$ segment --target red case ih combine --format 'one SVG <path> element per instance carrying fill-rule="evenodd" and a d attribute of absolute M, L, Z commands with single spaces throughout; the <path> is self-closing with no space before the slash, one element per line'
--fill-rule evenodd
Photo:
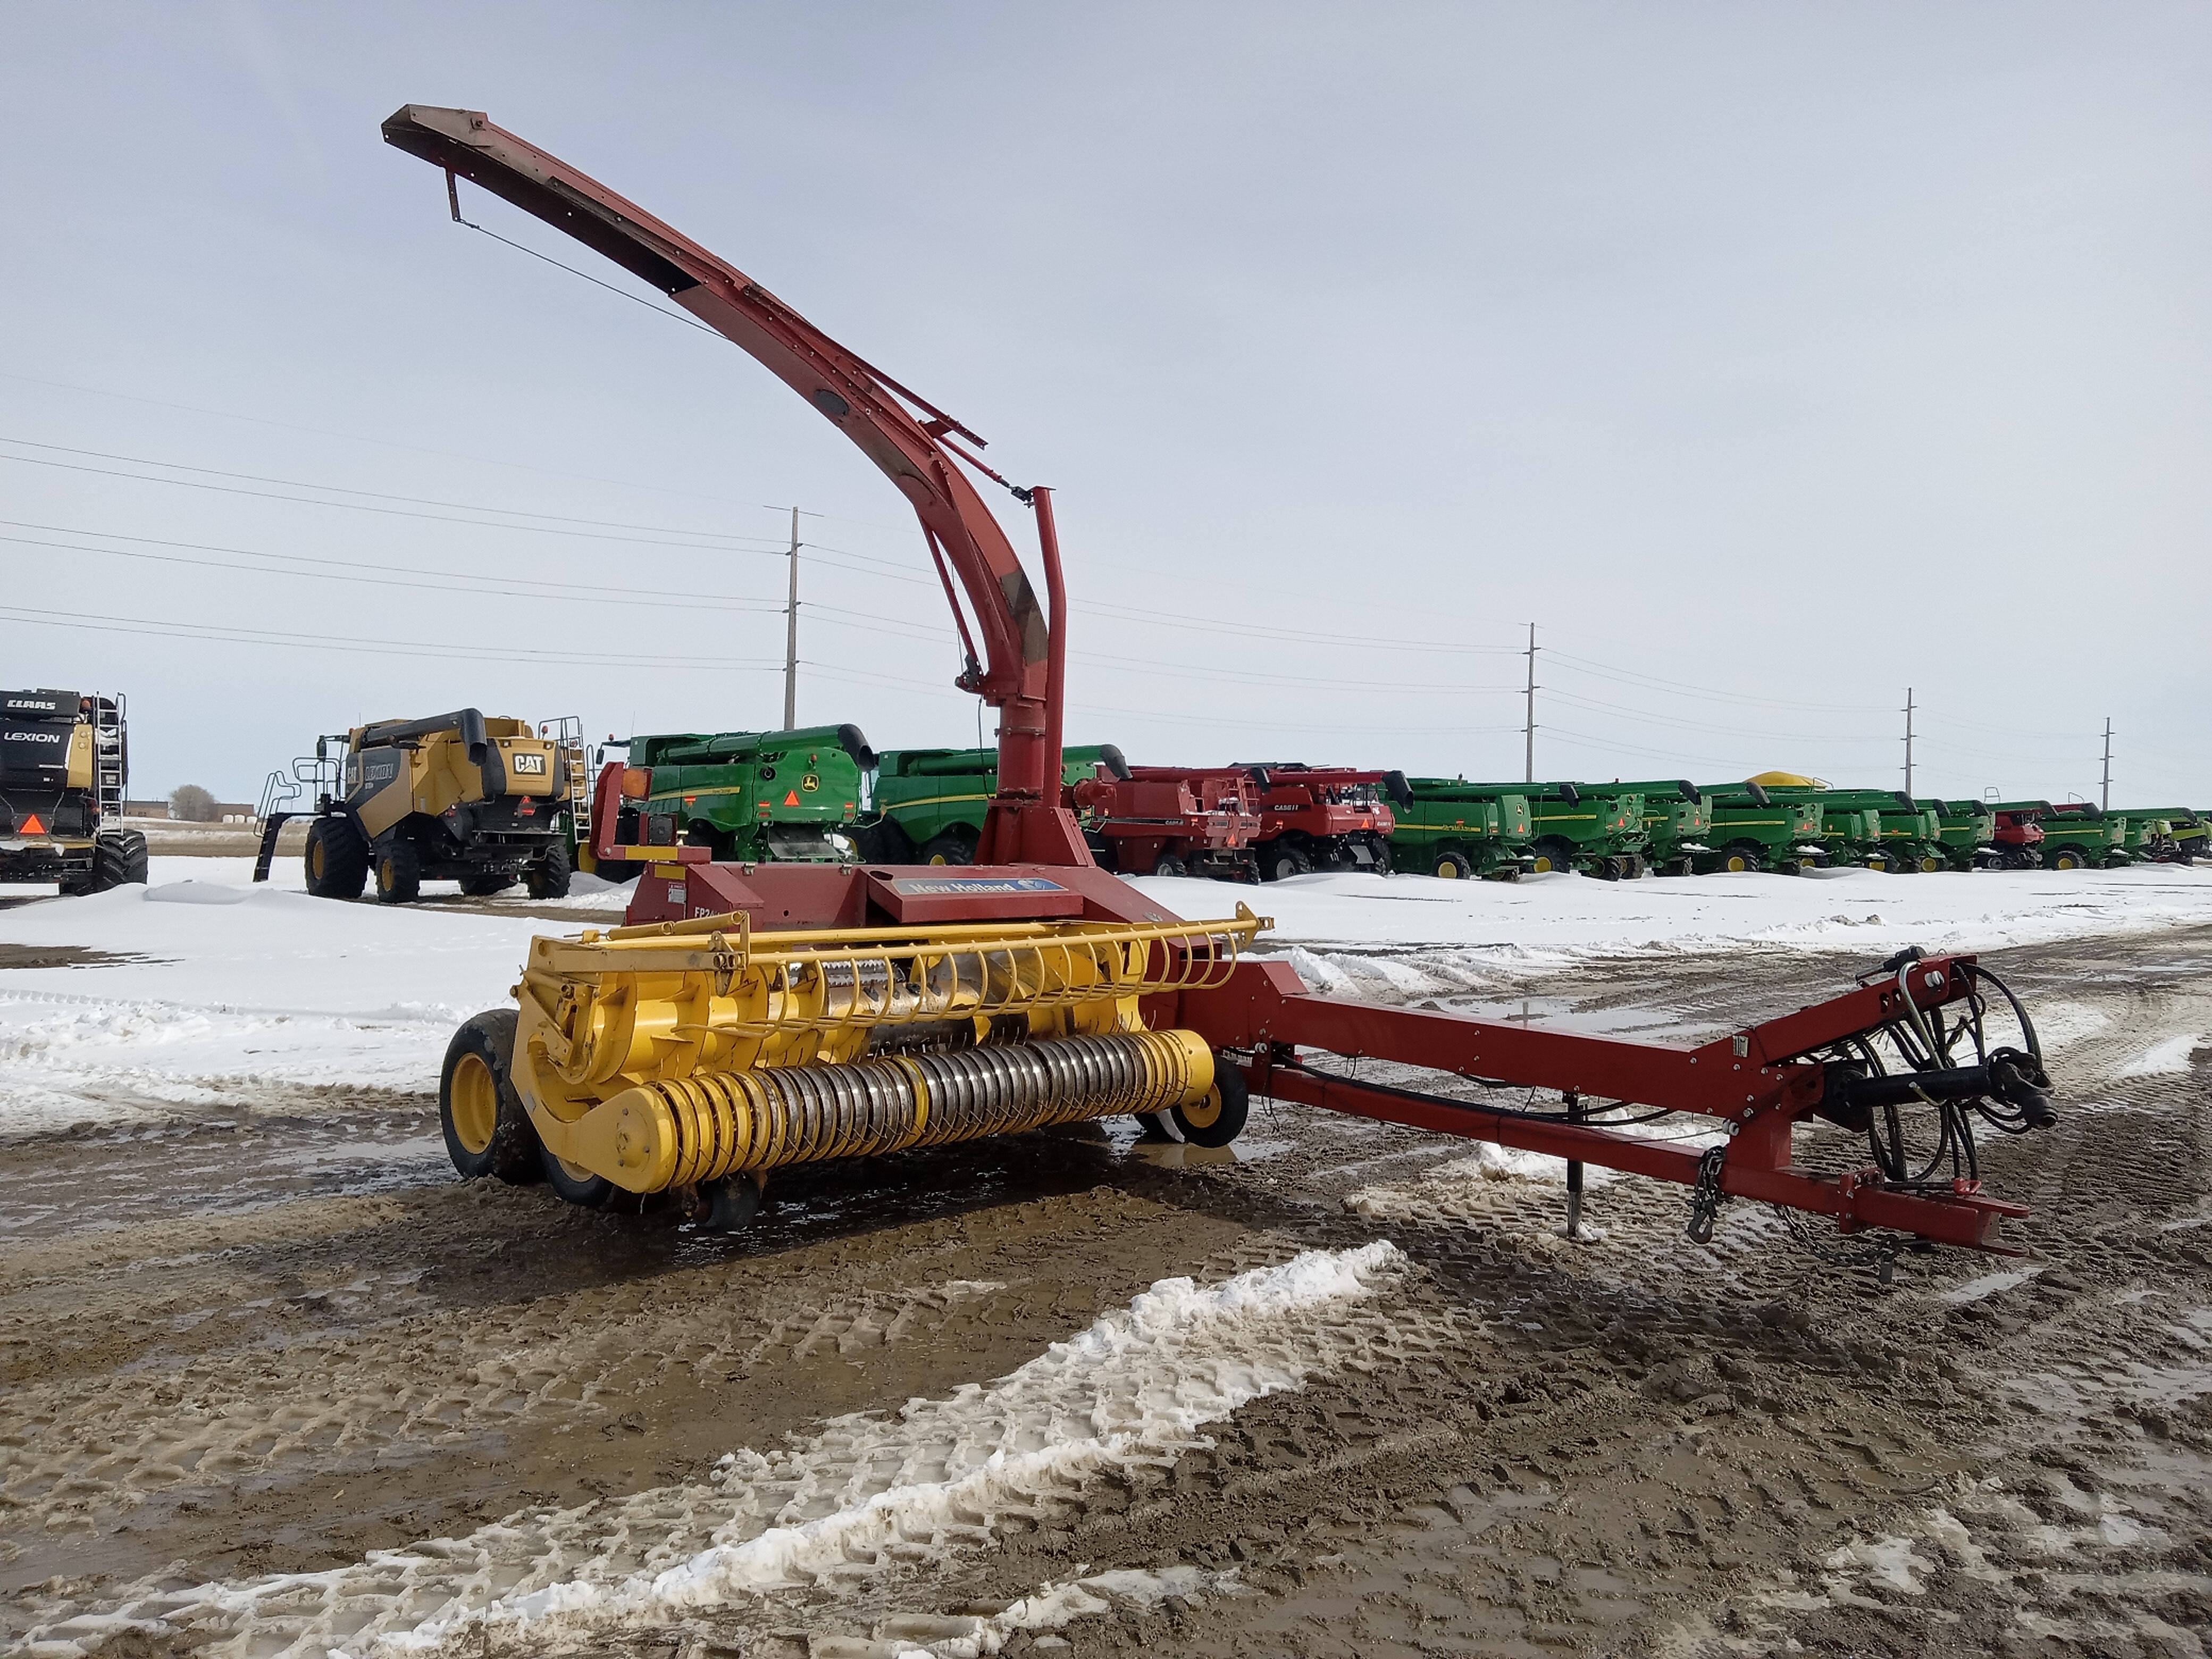
<path fill-rule="evenodd" d="M 1016 489 L 975 457 L 975 434 L 832 340 L 750 278 L 581 173 L 470 112 L 409 106 L 384 124 L 386 141 L 447 172 L 473 181 L 605 256 L 753 356 L 884 471 L 915 510 L 968 655 L 957 683 L 999 711 L 1000 780 L 972 867 L 722 864 L 675 847 L 641 878 L 627 927 L 534 941 L 514 1006 L 477 1016 L 455 1035 L 441 1086 L 448 1149 L 464 1174 L 544 1175 L 573 1203 L 671 1190 L 720 1225 L 744 1218 L 769 1169 L 1130 1112 L 1211 1145 L 1234 1138 L 1250 1092 L 1560 1156 L 1625 1170 L 1688 1188 L 1693 1236 L 1708 1236 L 1723 1200 L 1744 1197 L 1946 1243 L 1996 1249 L 1999 1218 L 2027 1212 L 1983 1191 L 1974 1154 L 1976 1123 L 2019 1133 L 2051 1119 L 2033 1028 L 2008 992 L 1971 957 L 1901 956 L 1840 997 L 1686 1049 L 1312 995 L 1285 963 L 1245 956 L 1260 918 L 1182 921 L 1096 865 L 1063 796 L 1060 773 L 1068 613 L 1048 490 Z M 1800 1165 L 1792 1132 L 1815 1116 L 1866 1134 L 1871 1162 L 1841 1171 Z M 969 474 L 1006 488 L 1036 519 L 1044 603 Z M 1644 1138 L 1639 1127 L 1669 1112 L 1699 1119 L 1727 1137 L 1705 1152 Z M 1341 1063 L 1365 1058 L 1427 1069 L 1428 1089 L 1357 1078 Z M 2019 1023 L 2023 1047 L 1993 1047 L 1986 1018 L 1997 1006 Z M 1498 1091 L 1492 1104 L 1443 1092 L 1470 1084 Z"/>
<path fill-rule="evenodd" d="M 1261 830 L 1255 791 L 1242 768 L 1194 771 L 1172 768 L 1122 767 L 1121 775 L 1102 764 L 1099 776 L 1070 786 L 1067 797 L 1081 817 L 1094 844 L 1103 848 L 1108 867 L 1121 873 L 1249 879 L 1257 876 L 1253 845 Z"/>

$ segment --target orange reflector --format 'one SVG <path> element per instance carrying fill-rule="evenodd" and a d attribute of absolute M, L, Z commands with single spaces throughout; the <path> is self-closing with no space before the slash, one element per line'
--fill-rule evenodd
<path fill-rule="evenodd" d="M 626 768 L 622 774 L 622 792 L 625 798 L 641 800 L 649 798 L 651 792 L 651 771 L 647 768 Z"/>
<path fill-rule="evenodd" d="M 39 834 L 46 832 L 46 828 L 40 817 L 34 812 L 25 818 L 20 827 L 20 833 L 27 834 Z"/>
<path fill-rule="evenodd" d="M 789 806 L 797 806 L 801 804 L 798 793 L 794 791 L 787 791 L 783 805 Z"/>

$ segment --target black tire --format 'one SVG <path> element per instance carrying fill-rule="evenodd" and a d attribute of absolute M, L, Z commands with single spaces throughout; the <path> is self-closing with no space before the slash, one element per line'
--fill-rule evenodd
<path fill-rule="evenodd" d="M 1756 848 L 1751 845 L 1740 843 L 1723 848 L 1716 863 L 1716 872 L 1738 873 L 1756 872 L 1762 869 L 1763 862 Z"/>
<path fill-rule="evenodd" d="M 1271 881 L 1285 879 L 1310 872 L 1312 866 L 1310 861 L 1300 848 L 1280 841 L 1258 849 L 1259 863 L 1262 879 Z"/>
<path fill-rule="evenodd" d="M 2044 867 L 2057 871 L 2071 872 L 2087 867 L 2087 860 L 2079 848 L 2069 847 L 2064 847 L 2045 853 Z"/>
<path fill-rule="evenodd" d="M 617 1190 L 611 1180 L 569 1165 L 541 1144 L 539 1149 L 543 1172 L 547 1182 L 562 1200 L 580 1207 L 596 1210 L 604 1207 L 614 1196 Z"/>
<path fill-rule="evenodd" d="M 366 884 L 370 865 L 369 852 L 352 819 L 337 816 L 318 817 L 309 826 L 304 860 L 307 890 L 314 896 L 337 899 L 357 899 Z"/>
<path fill-rule="evenodd" d="M 1432 860 L 1431 873 L 1435 877 L 1444 879 L 1468 879 L 1474 874 L 1472 863 L 1464 854 L 1453 850 L 1439 851 Z"/>
<path fill-rule="evenodd" d="M 519 878 L 514 872 L 496 869 L 471 871 L 459 878 L 459 886 L 464 895 L 473 897 L 486 897 L 494 896 L 512 887 Z"/>
<path fill-rule="evenodd" d="M 1158 859 L 1152 872 L 1154 876 L 1176 878 L 1185 877 L 1188 872 L 1187 866 L 1182 860 L 1171 853 L 1164 853 Z"/>
<path fill-rule="evenodd" d="M 702 1186 L 699 1193 L 707 1210 L 700 1223 L 707 1231 L 737 1232 L 750 1227 L 764 1205 L 764 1190 L 758 1176 L 741 1172 Z"/>
<path fill-rule="evenodd" d="M 413 902 L 419 896 L 422 877 L 420 853 L 412 842 L 396 836 L 376 850 L 374 865 L 377 899 L 380 902 L 397 905 Z"/>
<path fill-rule="evenodd" d="M 97 833 L 93 867 L 87 891 L 96 892 L 126 884 L 144 884 L 148 879 L 148 854 L 144 836 L 137 830 L 123 830 Z"/>
<path fill-rule="evenodd" d="M 977 841 L 975 836 L 958 827 L 939 835 L 920 848 L 920 863 L 935 866 L 967 866 L 973 863 Z"/>
<path fill-rule="evenodd" d="M 572 872 L 571 855 L 568 842 L 557 838 L 547 845 L 541 854 L 526 866 L 523 875 L 531 897 L 538 900 L 559 899 L 569 895 Z"/>
<path fill-rule="evenodd" d="M 1190 1144 L 1210 1148 L 1229 1146 L 1241 1133 L 1249 1116 L 1249 1087 L 1243 1075 L 1217 1056 L 1214 1087 L 1206 1101 L 1190 1109 L 1178 1108 L 1166 1115 L 1171 1121 L 1173 1133 Z"/>
<path fill-rule="evenodd" d="M 540 1140 L 511 1082 L 510 1067 L 518 1017 L 514 1009 L 501 1008 L 477 1014 L 464 1024 L 451 1039 L 441 1071 L 440 1097 L 441 1127 L 450 1160 L 464 1180 L 493 1176 L 513 1184 L 530 1183 L 543 1177 Z"/>
<path fill-rule="evenodd" d="M 1381 876 L 1389 876 L 1392 872 L 1393 867 L 1391 850 L 1389 842 L 1379 838 L 1369 843 L 1374 860 L 1372 872 Z"/>
<path fill-rule="evenodd" d="M 1548 838 L 1534 843 L 1534 849 L 1538 873 L 1548 871 L 1572 873 L 1576 868 L 1572 844 L 1559 838 Z"/>
<path fill-rule="evenodd" d="M 888 817 L 856 827 L 853 836 L 864 860 L 871 863 L 901 865 L 915 862 L 915 848 L 900 823 Z"/>

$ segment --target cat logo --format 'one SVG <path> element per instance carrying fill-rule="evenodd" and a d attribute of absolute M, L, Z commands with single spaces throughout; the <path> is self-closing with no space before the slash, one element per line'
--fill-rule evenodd
<path fill-rule="evenodd" d="M 821 786 L 818 775 L 810 772 L 803 776 L 800 784 L 801 790 L 810 793 L 817 791 Z"/>
<path fill-rule="evenodd" d="M 544 775 L 546 769 L 546 757 L 542 754 L 526 752 L 515 752 L 511 757 L 514 770 L 519 775 Z"/>

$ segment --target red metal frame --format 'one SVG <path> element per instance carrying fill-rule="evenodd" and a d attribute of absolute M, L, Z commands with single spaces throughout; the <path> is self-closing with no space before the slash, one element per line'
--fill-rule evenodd
<path fill-rule="evenodd" d="M 748 912 L 761 928 L 836 928 L 1011 919 L 1158 921 L 1179 920 L 1093 863 L 1060 783 L 1067 607 L 1049 491 L 1013 491 L 1035 510 L 1050 614 L 1042 613 L 1017 554 L 954 458 L 1004 483 L 948 438 L 981 439 L 825 335 L 742 273 L 598 183 L 471 112 L 408 105 L 383 125 L 386 141 L 453 175 L 466 177 L 615 260 L 752 355 L 842 429 L 914 505 L 965 644 L 972 640 L 952 586 L 956 576 L 986 650 L 956 682 L 1000 709 L 1000 781 L 972 868 L 714 863 L 702 848 L 653 848 L 629 912 L 632 922 Z M 1681 1049 L 1313 996 L 1285 963 L 1246 960 L 1220 988 L 1146 1000 L 1147 1022 L 1194 1030 L 1239 1066 L 1255 1092 L 1690 1183 L 1717 1173 L 1719 1191 L 1833 1216 L 1845 1230 L 1888 1226 L 1947 1243 L 1993 1249 L 1998 1219 L 2027 1213 L 1962 1181 L 1944 1190 L 1883 1187 L 1871 1172 L 1824 1177 L 1790 1165 L 1790 1128 L 1820 1105 L 1826 1069 L 1809 1054 L 1880 1027 L 1904 1012 L 1904 980 L 1856 991 L 1696 1049 Z M 1388 1060 L 1453 1074 L 1559 1091 L 1571 1102 L 1615 1101 L 1705 1115 L 1727 1123 L 1731 1135 L 1717 1172 L 1698 1155 L 1598 1125 L 1468 1104 L 1308 1068 L 1300 1049 Z M 1965 957 L 1915 964 L 1909 995 L 1929 1008 L 1969 995 Z M 616 860 L 621 768 L 610 766 L 595 788 L 594 854 Z M 1299 774 L 1381 782 L 1387 774 Z"/>

